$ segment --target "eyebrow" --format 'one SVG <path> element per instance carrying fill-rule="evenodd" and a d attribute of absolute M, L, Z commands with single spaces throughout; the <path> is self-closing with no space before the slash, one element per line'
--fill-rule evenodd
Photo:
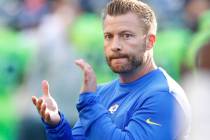
<path fill-rule="evenodd" d="M 127 33 L 136 34 L 132 31 L 127 30 L 123 30 L 121 31 L 117 34 L 122 34 Z M 104 32 L 104 34 L 112 34 L 112 32 Z"/>
<path fill-rule="evenodd" d="M 135 34 L 134 32 L 126 30 L 122 31 L 121 30 L 120 34 L 128 33 Z"/>

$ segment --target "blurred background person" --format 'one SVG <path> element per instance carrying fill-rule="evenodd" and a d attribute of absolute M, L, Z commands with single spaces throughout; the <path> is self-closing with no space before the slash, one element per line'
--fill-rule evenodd
<path fill-rule="evenodd" d="M 37 38 L 37 50 L 36 55 L 33 59 L 32 65 L 29 70 L 27 77 L 25 80 L 25 85 L 23 86 L 22 95 L 16 98 L 27 102 L 22 102 L 21 111 L 21 126 L 19 132 L 19 140 L 28 140 L 29 137 L 32 137 L 29 139 L 44 139 L 43 129 L 38 129 L 40 131 L 33 131 L 34 127 L 39 128 L 40 126 L 40 119 L 34 111 L 32 105 L 29 100 L 30 96 L 34 94 L 39 95 L 41 94 L 40 84 L 43 79 L 47 79 L 51 83 L 54 88 L 52 88 L 51 93 L 58 99 L 61 104 L 60 110 L 64 111 L 67 116 L 72 119 L 68 121 L 74 122 L 77 118 L 76 114 L 76 109 L 70 106 L 74 106 L 76 103 L 76 98 L 80 88 L 80 77 L 77 69 L 74 63 L 76 57 L 73 46 L 68 39 L 68 28 L 70 27 L 75 15 L 76 11 L 73 3 L 65 0 L 52 0 L 51 3 L 51 8 L 48 14 L 43 17 L 39 25 L 30 37 Z M 34 125 L 29 125 L 31 121 Z M 38 137 L 40 133 L 42 136 Z M 68 104 L 69 106 L 65 106 Z"/>
<path fill-rule="evenodd" d="M 209 56 L 210 48 L 210 10 L 208 9 L 198 16 L 196 16 L 197 18 L 196 23 L 195 21 L 197 27 L 196 28 L 197 31 L 192 35 L 192 41 L 190 42 L 185 61 L 185 73 L 182 77 L 181 83 L 188 94 L 189 100 L 191 104 L 192 108 L 192 127 L 190 140 L 195 140 L 200 139 L 205 140 L 209 139 L 210 135 L 208 131 L 210 128 L 210 112 L 208 108 L 209 105 L 210 107 L 210 95 L 209 91 L 210 83 L 209 84 L 210 76 L 210 54 Z M 206 7 L 207 5 L 203 6 Z M 201 9 L 200 12 L 202 11 Z"/>
<path fill-rule="evenodd" d="M 210 107 L 210 95 L 209 91 L 210 83 L 209 84 L 210 76 L 210 54 L 209 56 L 210 48 L 210 39 L 208 42 L 202 45 L 196 53 L 195 58 L 194 56 L 195 62 L 195 67 L 193 73 L 189 73 L 183 77 L 182 82 L 183 85 L 185 89 L 188 94 L 189 100 L 191 104 L 192 110 L 192 126 L 190 138 L 192 140 L 199 140 L 197 139 L 208 140 L 210 136 L 208 129 L 209 131 L 210 127 L 210 112 L 208 108 L 209 105 Z"/>
<path fill-rule="evenodd" d="M 16 29 L 19 30 L 36 27 L 38 26 L 40 22 L 44 15 L 48 14 L 49 12 L 49 4 L 47 0 L 18 0 L 19 2 L 19 8 L 17 12 L 14 16 L 12 20 L 11 20 L 9 24 Z"/>

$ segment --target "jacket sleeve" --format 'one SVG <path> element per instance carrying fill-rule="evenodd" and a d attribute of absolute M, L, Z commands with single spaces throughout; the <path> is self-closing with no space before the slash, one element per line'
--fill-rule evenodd
<path fill-rule="evenodd" d="M 183 119 L 183 113 L 181 108 L 174 97 L 168 93 L 157 93 L 153 96 L 147 98 L 141 106 L 133 113 L 128 121 L 128 124 L 122 129 L 118 128 L 114 122 L 112 121 L 108 112 L 98 101 L 97 96 L 93 93 L 88 93 L 88 92 L 80 95 L 79 103 L 77 105 L 80 120 L 83 127 L 84 134 L 87 139 L 96 140 L 155 140 L 173 140 L 177 138 L 180 133 L 182 127 L 181 123 L 177 123 L 179 119 Z M 181 112 L 180 114 L 177 112 Z"/>
<path fill-rule="evenodd" d="M 77 131 L 77 134 L 73 135 L 72 132 L 71 128 L 67 120 L 65 119 L 63 114 L 60 114 L 61 118 L 61 121 L 56 126 L 52 126 L 44 122 L 44 120 L 42 120 L 43 123 L 46 131 L 46 135 L 48 140 L 85 140 L 85 138 L 83 134 L 81 134 L 83 133 L 78 131 L 82 131 L 82 126 L 77 126 L 75 130 Z"/>

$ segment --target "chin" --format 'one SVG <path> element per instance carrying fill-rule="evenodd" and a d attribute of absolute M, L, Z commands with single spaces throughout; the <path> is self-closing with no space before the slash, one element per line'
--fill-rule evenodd
<path fill-rule="evenodd" d="M 142 64 L 140 63 L 137 65 L 130 65 L 132 64 L 121 65 L 115 66 L 117 65 L 109 65 L 109 66 L 113 72 L 119 74 L 123 74 L 132 73 L 139 70 L 141 68 Z"/>
<path fill-rule="evenodd" d="M 116 73 L 120 74 L 123 73 L 127 73 L 131 71 L 132 71 L 132 69 L 125 66 L 125 67 L 122 66 L 118 67 L 114 67 L 112 66 L 110 67 L 113 72 Z"/>

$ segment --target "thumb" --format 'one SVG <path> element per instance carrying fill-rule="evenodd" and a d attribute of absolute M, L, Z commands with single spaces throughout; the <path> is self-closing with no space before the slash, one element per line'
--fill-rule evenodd
<path fill-rule="evenodd" d="M 47 80 L 43 80 L 42 83 L 42 89 L 44 96 L 50 96 L 49 89 L 49 84 Z"/>

